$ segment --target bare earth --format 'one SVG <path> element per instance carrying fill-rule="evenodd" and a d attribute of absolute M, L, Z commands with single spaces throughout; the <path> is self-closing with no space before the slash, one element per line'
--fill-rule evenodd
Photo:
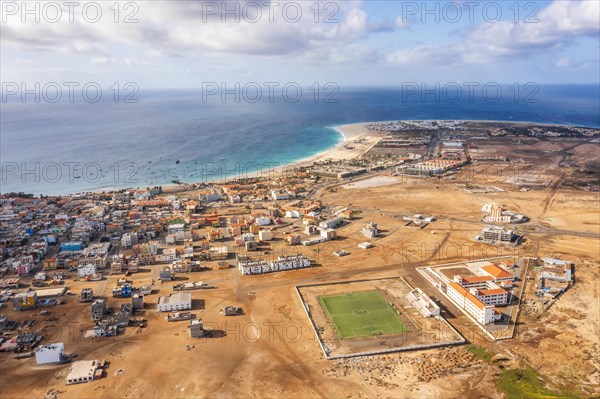
<path fill-rule="evenodd" d="M 496 364 L 474 359 L 464 347 L 436 349 L 334 361 L 324 359 L 294 287 L 303 284 L 403 276 L 413 287 L 432 288 L 414 268 L 427 264 L 474 260 L 497 254 L 503 250 L 472 242 L 481 229 L 481 204 L 495 201 L 529 216 L 534 228 L 523 232 L 527 241 L 517 249 L 520 256 L 560 257 L 575 262 L 577 283 L 539 318 L 524 313 L 515 339 L 494 343 L 483 337 L 457 309 L 441 300 L 449 314 L 448 321 L 470 341 L 508 358 L 511 365 L 529 364 L 539 371 L 552 389 L 567 388 L 583 397 L 600 395 L 599 339 L 600 218 L 598 193 L 575 190 L 560 186 L 520 192 L 512 185 L 483 172 L 466 177 L 459 172 L 455 180 L 384 177 L 385 184 L 353 183 L 321 194 L 323 203 L 360 209 L 359 219 L 338 230 L 340 239 L 327 244 L 317 255 L 310 246 L 298 249 L 317 261 L 319 267 L 254 276 L 241 276 L 236 269 L 208 271 L 185 275 L 191 280 L 201 280 L 218 286 L 214 290 L 193 290 L 194 313 L 216 332 L 214 338 L 190 339 L 186 322 L 167 323 L 164 314 L 156 314 L 155 305 L 159 295 L 172 292 L 173 282 L 160 285 L 160 294 L 147 295 L 145 312 L 139 316 L 148 319 L 148 328 L 128 327 L 123 336 L 85 341 L 81 330 L 91 326 L 88 304 L 79 304 L 77 296 L 69 297 L 68 303 L 50 309 L 50 316 L 38 316 L 38 311 L 14 312 L 11 305 L 2 312 L 14 320 L 37 319 L 36 329 L 47 326 L 45 342 L 64 342 L 68 354 L 78 353 L 78 359 L 106 359 L 110 364 L 105 378 L 86 384 L 65 386 L 64 379 L 70 365 L 36 366 L 34 359 L 15 360 L 12 354 L 0 353 L 0 391 L 3 398 L 43 398 L 49 390 L 59 391 L 58 398 L 187 398 L 191 397 L 322 398 L 463 398 L 502 398 L 494 383 L 500 371 Z M 364 124 L 341 128 L 347 136 L 346 143 L 310 161 L 360 155 L 375 143 L 378 134 L 364 130 Z M 67 281 L 67 286 L 77 295 L 84 286 L 109 296 L 117 277 L 100 282 Z M 407 227 L 400 215 L 410 213 L 433 215 L 441 218 L 423 229 Z M 360 231 L 367 222 L 377 222 L 384 235 L 371 241 L 375 247 L 364 251 L 356 246 L 366 240 Z M 475 184 L 498 186 L 506 191 L 474 195 L 464 190 L 465 179 Z M 134 285 L 148 283 L 156 276 L 162 265 L 144 266 L 144 272 L 133 275 Z M 227 304 L 244 307 L 243 316 L 225 317 L 218 311 Z M 543 168 L 553 181 L 559 179 L 560 168 Z M 109 297 L 108 304 L 113 309 L 130 300 Z M 366 140 L 350 151 L 342 146 L 361 138 Z M 346 249 L 351 255 L 339 258 L 330 254 L 337 249 Z M 272 252 L 284 247 L 282 240 L 270 243 Z M 61 318 L 59 323 L 44 322 L 54 316 Z M 551 155 L 544 161 L 554 162 Z"/>

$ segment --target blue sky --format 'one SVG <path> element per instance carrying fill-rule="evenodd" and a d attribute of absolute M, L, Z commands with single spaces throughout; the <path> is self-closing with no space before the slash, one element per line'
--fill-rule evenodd
<path fill-rule="evenodd" d="M 2 82 L 96 82 L 108 86 L 113 82 L 135 82 L 142 88 L 196 88 L 207 82 L 296 82 L 301 84 L 336 82 L 341 86 L 398 86 L 406 82 L 473 82 L 598 83 L 600 79 L 600 1 L 544 1 L 540 2 L 490 1 L 314 1 L 230 1 L 174 1 L 120 2 L 117 22 L 112 1 L 94 3 L 88 7 L 84 18 L 82 1 L 70 23 L 68 10 L 61 0 L 61 17 L 52 9 L 40 9 L 32 14 L 24 14 L 20 2 L 2 1 L 1 64 Z M 95 4 L 102 4 L 102 16 L 93 24 Z M 291 21 L 299 8 L 303 15 L 296 21 Z M 128 14 L 138 22 L 127 23 L 123 21 Z M 331 14 L 336 21 L 324 20 Z M 257 6 L 261 7 L 260 18 L 256 12 Z M 315 22 L 316 8 L 320 14 Z M 34 20 L 37 11 L 40 22 Z"/>

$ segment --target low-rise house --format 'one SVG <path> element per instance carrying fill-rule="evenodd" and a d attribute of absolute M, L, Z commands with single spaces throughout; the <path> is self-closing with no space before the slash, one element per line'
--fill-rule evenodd
<path fill-rule="evenodd" d="M 46 364 L 60 363 L 65 361 L 64 350 L 64 343 L 56 343 L 54 344 L 45 345 L 39 346 L 35 351 L 35 355 L 37 365 Z"/>
<path fill-rule="evenodd" d="M 30 292 L 20 293 L 14 295 L 13 303 L 15 310 L 25 310 L 32 309 L 37 307 L 38 301 L 37 295 L 35 291 Z"/>
<path fill-rule="evenodd" d="M 191 293 L 187 292 L 179 292 L 171 295 L 159 297 L 159 300 L 157 306 L 157 312 L 165 312 L 183 310 L 188 310 L 192 308 L 192 302 Z"/>
<path fill-rule="evenodd" d="M 106 299 L 102 298 L 99 298 L 94 300 L 91 306 L 91 317 L 93 321 L 98 321 L 102 319 L 107 310 L 107 308 Z"/>
<path fill-rule="evenodd" d="M 203 323 L 202 319 L 192 319 L 191 318 L 189 327 L 190 337 L 193 338 L 199 338 L 204 337 L 206 332 L 203 327 Z"/>
<path fill-rule="evenodd" d="M 97 360 L 81 360 L 73 363 L 67 375 L 66 380 L 67 385 L 89 382 L 102 377 L 102 370 L 104 366 L 104 361 L 101 362 Z"/>

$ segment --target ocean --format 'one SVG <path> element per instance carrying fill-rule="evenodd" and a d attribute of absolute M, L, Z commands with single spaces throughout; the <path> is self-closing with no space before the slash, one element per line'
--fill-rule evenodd
<path fill-rule="evenodd" d="M 55 103 L 27 101 L 11 98 L 0 103 L 0 160 L 2 164 L 1 193 L 20 192 L 52 195 L 130 187 L 143 187 L 169 184 L 173 181 L 196 182 L 238 176 L 291 163 L 319 153 L 339 143 L 343 139 L 334 127 L 344 124 L 373 121 L 423 119 L 528 121 L 542 123 L 574 125 L 600 128 L 600 90 L 598 85 L 544 85 L 533 91 L 526 88 L 517 95 L 514 88 L 503 87 L 502 95 L 493 94 L 485 96 L 477 89 L 472 97 L 450 91 L 408 93 L 400 88 L 342 88 L 336 93 L 330 92 L 329 103 L 322 94 L 317 101 L 312 91 L 305 89 L 297 102 L 291 102 L 291 98 L 264 96 L 254 103 L 229 96 L 223 102 L 218 95 L 204 101 L 201 90 L 141 90 L 137 95 L 138 103 L 115 102 L 111 96 L 93 104 L 77 99 L 72 103 L 65 99 Z"/>

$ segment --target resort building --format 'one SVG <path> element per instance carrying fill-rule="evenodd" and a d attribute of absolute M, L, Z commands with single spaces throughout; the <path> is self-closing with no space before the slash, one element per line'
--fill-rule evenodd
<path fill-rule="evenodd" d="M 460 276 L 456 275 L 458 276 L 454 276 L 454 281 L 458 283 L 462 286 L 467 289 L 474 288 L 478 289 L 483 288 L 487 288 L 488 282 L 492 282 L 494 281 L 493 277 L 487 276 Z"/>
<path fill-rule="evenodd" d="M 285 190 L 271 190 L 271 196 L 275 201 L 282 200 L 288 200 L 294 197 L 292 196 L 290 192 L 289 192 Z"/>
<path fill-rule="evenodd" d="M 476 289 L 470 290 L 480 301 L 487 305 L 505 305 L 508 301 L 508 292 L 501 288 L 495 288 L 493 289 Z"/>
<path fill-rule="evenodd" d="M 487 276 L 492 278 L 494 283 L 511 283 L 515 280 L 515 276 L 505 270 L 494 264 L 489 264 L 491 265 L 484 266 L 479 269 L 480 274 L 483 276 Z"/>
<path fill-rule="evenodd" d="M 496 318 L 496 314 L 494 305 L 487 305 L 466 289 L 456 282 L 452 281 L 447 286 L 447 294 L 459 307 L 463 309 L 475 319 L 479 323 L 483 325 L 494 323 Z"/>

